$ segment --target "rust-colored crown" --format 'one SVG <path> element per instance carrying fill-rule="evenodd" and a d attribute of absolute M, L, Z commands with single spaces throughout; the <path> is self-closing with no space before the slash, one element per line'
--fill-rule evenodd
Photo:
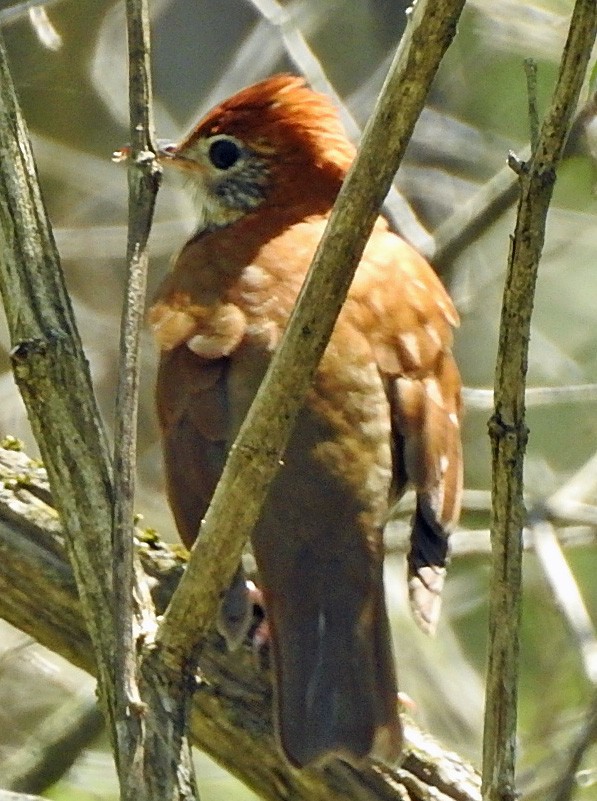
<path fill-rule="evenodd" d="M 347 139 L 335 108 L 326 96 L 307 87 L 303 78 L 285 74 L 271 77 L 244 89 L 224 101 L 209 112 L 178 146 L 177 150 L 183 150 L 194 143 L 198 138 L 222 134 L 232 135 L 248 143 L 265 147 L 270 146 L 284 154 L 288 154 L 297 149 L 304 151 L 307 147 L 311 161 L 320 167 L 329 163 L 346 171 L 354 157 L 355 149 Z"/>

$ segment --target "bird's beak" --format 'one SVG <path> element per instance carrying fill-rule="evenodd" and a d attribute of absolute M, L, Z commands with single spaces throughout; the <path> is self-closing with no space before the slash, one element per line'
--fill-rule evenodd
<path fill-rule="evenodd" d="M 198 166 L 194 159 L 188 157 L 185 149 L 178 144 L 163 140 L 158 140 L 156 150 L 157 159 L 160 164 L 167 167 L 173 167 L 185 171 L 191 170 L 197 172 Z"/>
<path fill-rule="evenodd" d="M 159 162 L 170 161 L 179 158 L 178 153 L 178 146 L 168 140 L 157 140 L 156 145 L 156 154 Z M 117 163 L 127 161 L 131 155 L 131 147 L 127 145 L 115 151 L 112 155 L 112 161 Z"/>
<path fill-rule="evenodd" d="M 158 160 L 171 160 L 176 158 L 178 147 L 176 144 L 167 140 L 157 140 L 156 144 L 157 148 L 156 152 L 157 154 Z"/>

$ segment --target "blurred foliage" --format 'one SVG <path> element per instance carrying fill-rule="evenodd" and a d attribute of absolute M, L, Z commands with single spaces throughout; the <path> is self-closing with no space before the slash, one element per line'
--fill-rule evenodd
<path fill-rule="evenodd" d="M 112 420 L 125 247 L 126 174 L 110 162 L 110 153 L 128 140 L 124 4 L 94 0 L 61 0 L 47 5 L 48 20 L 62 40 L 56 51 L 43 46 L 27 13 L 8 13 L 15 3 L 0 3 L 0 18 L 22 104 L 33 138 L 41 178 L 106 424 Z M 153 49 L 158 137 L 178 137 L 211 104 L 269 73 L 300 68 L 285 49 L 282 33 L 301 31 L 324 73 L 360 125 L 366 121 L 403 27 L 405 3 L 392 0 L 293 0 L 284 4 L 289 21 L 283 31 L 263 17 L 272 3 L 243 0 L 154 0 Z M 528 138 L 527 99 L 522 59 L 533 56 L 538 62 L 538 104 L 541 112 L 549 101 L 572 7 L 571 0 L 470 0 L 397 179 L 397 185 L 430 233 L 465 203 L 475 201 L 486 182 L 503 166 L 509 148 L 520 153 Z M 473 553 L 453 559 L 440 631 L 433 643 L 415 630 L 406 610 L 402 559 L 388 559 L 388 593 L 395 626 L 395 648 L 401 687 L 416 701 L 418 722 L 478 764 L 481 738 L 486 625 L 487 558 Z M 594 383 L 597 370 L 594 326 L 597 289 L 595 262 L 597 235 L 593 166 L 581 150 L 568 156 L 559 174 L 538 285 L 529 368 L 529 385 L 547 387 Z M 520 727 L 521 782 L 529 791 L 554 778 L 594 690 L 534 554 L 525 558 Z M 491 388 L 505 266 L 514 210 L 496 217 L 448 263 L 436 264 L 450 288 L 462 317 L 455 347 L 466 385 Z M 597 451 L 595 400 L 532 406 L 527 413 L 531 434 L 525 475 L 530 504 L 542 504 Z M 156 354 L 148 337 L 144 349 L 143 392 L 140 414 L 139 511 L 167 538 L 176 538 L 165 502 L 152 395 Z M 168 179 L 157 200 L 150 293 L 167 268 L 168 260 L 193 226 L 192 206 L 182 190 Z M 85 750 L 70 771 L 48 794 L 54 799 L 118 796 L 105 741 Z M 490 478 L 486 423 L 490 409 L 473 408 L 465 420 L 466 488 L 488 489 Z M 0 430 L 23 438 L 30 453 L 36 450 L 9 371 L 8 344 L 4 332 L 0 352 Z M 565 552 L 593 620 L 597 611 L 597 558 L 593 544 Z M 204 801 L 251 797 L 249 792 L 200 757 L 200 787 Z M 18 743 L 26 747 L 26 732 L 35 726 L 25 702 L 31 676 L 22 671 L 22 692 L 9 692 L 5 669 L 0 665 L 2 707 L 23 730 Z M 596 753 L 587 753 L 578 799 L 597 799 Z M 465 529 L 488 529 L 488 513 L 469 511 L 462 516 Z M 50 706 L 60 703 L 38 682 L 36 692 Z M 596 487 L 582 501 L 595 505 Z M 68 667 L 55 668 L 67 680 Z M 68 675 L 73 688 L 80 679 Z"/>

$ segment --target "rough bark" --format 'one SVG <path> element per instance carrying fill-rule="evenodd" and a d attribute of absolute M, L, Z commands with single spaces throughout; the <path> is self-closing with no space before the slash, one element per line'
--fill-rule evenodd
<path fill-rule="evenodd" d="M 407 747 L 402 767 L 391 769 L 368 761 L 360 771 L 337 761 L 325 769 L 297 771 L 287 765 L 276 746 L 271 719 L 271 686 L 267 672 L 256 667 L 250 645 L 235 654 L 228 653 L 220 636 L 212 632 L 202 653 L 190 715 L 190 740 L 263 797 L 272 801 L 311 799 L 315 801 L 422 801 L 431 797 L 439 800 L 480 801 L 480 776 L 455 754 L 449 752 L 406 720 Z M 74 579 L 65 551 L 62 529 L 52 502 L 44 469 L 21 452 L 0 448 L 0 615 L 50 649 L 95 675 L 93 650 L 85 626 Z M 137 551 L 150 580 L 157 613 L 163 612 L 184 569 L 186 558 L 179 549 L 167 547 L 152 534 L 138 532 Z"/>

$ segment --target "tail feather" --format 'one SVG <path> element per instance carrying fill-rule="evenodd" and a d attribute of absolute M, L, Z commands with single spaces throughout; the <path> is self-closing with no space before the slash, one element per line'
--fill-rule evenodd
<path fill-rule="evenodd" d="M 414 516 L 411 537 L 411 548 L 407 559 L 409 596 L 412 614 L 419 627 L 427 634 L 434 634 L 438 623 L 441 607 L 441 595 L 445 579 L 448 554 L 448 535 L 437 521 L 433 512 L 429 507 L 424 496 L 418 495 L 417 506 Z"/>
<path fill-rule="evenodd" d="M 397 438 L 403 445 L 402 462 L 397 471 L 399 477 L 403 471 L 415 488 L 417 495 L 417 505 L 413 521 L 410 553 L 408 559 L 409 595 L 413 616 L 418 624 L 426 633 L 434 634 L 439 617 L 448 551 L 448 536 L 460 513 L 462 490 L 462 449 L 460 435 L 460 380 L 455 362 L 447 350 L 438 358 L 435 374 L 422 379 L 402 377 L 394 381 L 392 398 Z"/>
<path fill-rule="evenodd" d="M 377 750 L 376 756 L 388 760 L 397 760 L 401 749 L 401 731 L 397 713 L 396 681 L 390 644 L 389 629 L 381 585 L 371 588 L 366 599 L 347 586 L 341 587 L 342 575 L 328 578 L 333 597 L 320 602 L 306 591 L 300 599 L 266 597 L 274 650 L 274 665 L 277 677 L 276 720 L 281 744 L 289 761 L 298 767 L 336 756 L 354 763 Z"/>

